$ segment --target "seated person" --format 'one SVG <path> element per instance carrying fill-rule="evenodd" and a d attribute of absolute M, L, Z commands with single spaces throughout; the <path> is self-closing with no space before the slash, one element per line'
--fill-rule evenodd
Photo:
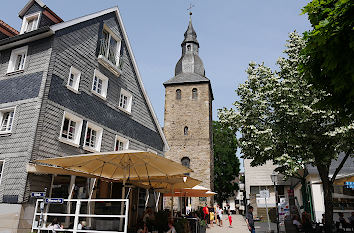
<path fill-rule="evenodd" d="M 353 226 L 351 227 L 354 227 L 354 212 L 352 212 L 350 217 L 347 219 L 349 219 L 349 223 Z"/>
<path fill-rule="evenodd" d="M 343 228 L 351 228 L 351 224 L 349 224 L 346 220 L 345 221 L 344 214 L 340 212 L 339 214 L 338 212 L 339 218 L 339 222 L 341 223 Z"/>
<path fill-rule="evenodd" d="M 174 228 L 173 223 L 174 222 L 170 221 L 168 223 L 169 230 L 165 233 L 177 233 L 175 227 Z"/>
<path fill-rule="evenodd" d="M 148 231 L 146 223 L 142 222 L 143 223 L 140 223 L 138 228 L 137 233 L 148 233 Z"/>
<path fill-rule="evenodd" d="M 293 223 L 292 221 L 293 225 L 295 225 L 298 230 L 302 229 L 302 225 L 300 221 L 300 219 L 298 215 L 295 215 L 293 218 Z"/>

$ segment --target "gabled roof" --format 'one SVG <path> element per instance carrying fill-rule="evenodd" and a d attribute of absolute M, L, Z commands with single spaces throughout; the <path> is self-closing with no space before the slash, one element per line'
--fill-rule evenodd
<path fill-rule="evenodd" d="M 129 54 L 132 61 L 134 70 L 137 76 L 138 82 L 148 106 L 156 126 L 161 137 L 165 145 L 165 151 L 169 150 L 168 144 L 158 120 L 152 105 L 144 87 L 140 73 L 133 53 L 127 34 L 119 11 L 118 7 L 114 7 L 84 16 L 71 20 L 61 23 L 53 25 L 50 28 L 54 33 L 59 30 L 78 24 L 109 13 L 115 13 L 119 24 L 122 29 L 123 38 L 126 42 Z"/>
<path fill-rule="evenodd" d="M 4 22 L 5 21 L 0 20 L 0 28 L 1 26 L 0 32 L 1 32 L 6 35 L 10 37 L 14 36 L 19 34 L 19 32 L 15 29 Z M 1 30 L 2 29 L 4 30 Z"/>
<path fill-rule="evenodd" d="M 53 16 L 55 20 L 52 21 L 56 23 L 61 22 L 63 22 L 63 20 L 57 15 L 48 7 L 40 0 L 29 0 L 27 4 L 25 6 L 19 13 L 19 16 L 21 19 L 34 3 L 36 3 L 41 7 L 49 12 L 51 16 Z"/>

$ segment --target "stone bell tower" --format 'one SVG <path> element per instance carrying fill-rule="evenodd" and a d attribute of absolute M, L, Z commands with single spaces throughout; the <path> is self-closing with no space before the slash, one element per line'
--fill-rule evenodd
<path fill-rule="evenodd" d="M 164 133 L 171 149 L 164 156 L 191 168 L 193 171 L 189 176 L 203 181 L 200 185 L 213 190 L 214 157 L 213 153 L 212 136 L 212 107 L 213 95 L 210 80 L 205 77 L 205 72 L 203 63 L 199 55 L 199 44 L 196 33 L 192 25 L 191 17 L 189 23 L 187 30 L 184 34 L 184 39 L 181 45 L 182 49 L 182 55 L 175 67 L 175 76 L 164 83 L 165 91 Z M 205 205 L 203 198 L 194 198 L 186 200 L 195 209 L 199 205 Z M 211 201 L 209 197 L 207 201 L 209 205 Z M 185 203 L 179 205 L 182 206 L 187 204 Z"/>

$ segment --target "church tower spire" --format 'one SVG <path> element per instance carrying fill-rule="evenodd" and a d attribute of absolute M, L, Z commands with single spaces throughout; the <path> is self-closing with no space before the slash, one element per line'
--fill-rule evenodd
<path fill-rule="evenodd" d="M 191 17 L 192 13 L 190 13 L 189 25 L 185 33 L 184 34 L 184 39 L 181 45 L 182 49 L 182 55 L 178 62 L 177 63 L 175 69 L 175 74 L 176 76 L 182 73 L 193 73 L 199 75 L 203 77 L 205 76 L 205 71 L 203 63 L 199 56 L 199 43 L 197 39 L 197 35 L 193 27 Z"/>

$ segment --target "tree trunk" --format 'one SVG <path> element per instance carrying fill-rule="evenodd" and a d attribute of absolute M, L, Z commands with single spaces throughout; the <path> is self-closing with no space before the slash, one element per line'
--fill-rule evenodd
<path fill-rule="evenodd" d="M 328 233 L 332 232 L 333 224 L 333 200 L 332 196 L 333 192 L 333 184 L 329 177 L 328 178 L 329 172 L 329 166 L 322 165 L 318 165 L 320 166 L 317 166 L 317 169 L 321 178 L 322 183 L 323 187 L 324 195 L 325 215 L 325 232 Z"/>

